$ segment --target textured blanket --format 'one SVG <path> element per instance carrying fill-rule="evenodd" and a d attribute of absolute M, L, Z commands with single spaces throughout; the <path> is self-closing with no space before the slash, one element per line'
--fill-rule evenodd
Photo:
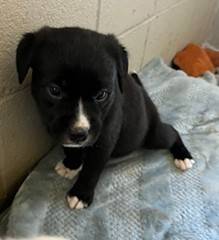
<path fill-rule="evenodd" d="M 157 106 L 163 121 L 170 123 L 179 131 L 187 147 L 191 151 L 196 163 L 192 169 L 186 172 L 182 172 L 175 168 L 171 155 L 166 151 L 139 151 L 120 159 L 118 164 L 112 161 L 105 170 L 96 189 L 96 193 L 93 204 L 87 209 L 74 211 L 70 210 L 65 201 L 65 194 L 73 183 L 57 175 L 53 170 L 56 163 L 63 158 L 60 148 L 55 148 L 49 155 L 44 158 L 26 180 L 17 194 L 12 207 L 9 219 L 8 232 L 9 236 L 28 236 L 45 234 L 63 236 L 73 240 L 143 240 L 158 240 L 162 239 L 169 240 L 219 240 L 219 234 L 219 105 L 219 88 L 201 79 L 197 79 L 186 76 L 183 72 L 173 70 L 164 64 L 161 60 L 157 59 L 148 64 L 140 74 L 142 80 L 151 97 Z"/>

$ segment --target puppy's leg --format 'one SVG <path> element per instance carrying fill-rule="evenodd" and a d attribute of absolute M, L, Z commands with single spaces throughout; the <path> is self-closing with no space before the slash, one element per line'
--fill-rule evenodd
<path fill-rule="evenodd" d="M 177 131 L 171 126 L 167 124 L 161 122 L 159 115 L 155 106 L 145 90 L 137 74 L 133 73 L 132 76 L 136 81 L 141 86 L 144 93 L 145 103 L 145 110 L 150 120 L 149 132 L 147 134 L 145 144 L 146 148 L 163 149 L 168 149 L 172 154 L 175 160 L 176 167 L 182 170 L 186 170 L 192 167 L 194 161 L 190 153 L 185 146 Z"/>
<path fill-rule="evenodd" d="M 65 158 L 62 162 L 58 162 L 56 166 L 55 165 L 55 170 L 57 173 L 59 175 L 66 178 L 71 179 L 72 179 L 81 171 L 83 163 L 83 157 L 85 153 L 80 149 L 74 148 L 68 148 L 64 147 L 64 152 L 66 156 Z"/>
<path fill-rule="evenodd" d="M 146 142 L 146 147 L 156 149 L 163 149 L 161 148 L 167 149 L 171 152 L 175 160 L 174 162 L 177 168 L 178 168 L 184 171 L 184 170 L 191 168 L 194 163 L 194 161 L 190 153 L 185 146 L 178 132 L 170 125 L 163 123 L 160 121 L 158 121 L 154 128 L 151 129 L 147 137 Z"/>
<path fill-rule="evenodd" d="M 86 159 L 84 160 L 83 167 L 75 184 L 72 189 L 68 192 L 67 196 L 67 200 L 69 205 L 71 209 L 80 209 L 88 207 L 91 203 L 93 199 L 95 187 L 104 168 L 105 164 L 109 158 L 109 157 L 105 152 L 106 149 L 96 149 L 92 148 L 92 150 L 88 152 L 87 153 Z"/>

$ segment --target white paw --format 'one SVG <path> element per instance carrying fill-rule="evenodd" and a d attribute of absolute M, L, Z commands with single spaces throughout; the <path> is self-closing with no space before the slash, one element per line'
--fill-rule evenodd
<path fill-rule="evenodd" d="M 56 170 L 57 174 L 61 176 L 69 179 L 73 179 L 80 171 L 82 168 L 82 167 L 81 165 L 78 169 L 72 170 L 68 168 L 66 168 L 62 162 L 61 162 L 57 163 L 57 164 L 55 168 L 55 172 Z"/>
<path fill-rule="evenodd" d="M 193 167 L 193 166 L 195 162 L 193 159 L 184 158 L 186 159 L 183 160 L 177 159 L 176 158 L 174 162 L 177 168 L 181 169 L 183 171 L 187 170 Z"/>
<path fill-rule="evenodd" d="M 67 201 L 69 205 L 70 208 L 73 209 L 80 209 L 87 208 L 88 206 L 87 204 L 82 201 L 77 198 L 79 197 L 73 196 L 74 197 L 67 196 Z"/>

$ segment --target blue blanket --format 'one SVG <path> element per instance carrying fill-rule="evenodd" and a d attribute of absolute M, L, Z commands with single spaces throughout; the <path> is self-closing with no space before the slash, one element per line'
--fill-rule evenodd
<path fill-rule="evenodd" d="M 17 194 L 13 204 L 9 218 L 8 235 L 24 237 L 43 234 L 64 236 L 70 239 L 85 240 L 143 240 L 158 240 L 162 239 L 169 240 L 219 240 L 219 234 L 219 98 L 219 88 L 203 80 L 189 77 L 180 71 L 174 71 L 163 63 L 161 59 L 156 59 L 147 65 L 140 74 L 142 80 L 151 97 L 157 106 L 163 121 L 170 123 L 180 132 L 183 139 L 188 148 L 192 153 L 196 163 L 192 169 L 186 172 L 182 172 L 175 168 L 171 155 L 166 151 L 139 151 L 120 159 L 119 164 L 112 160 L 105 170 L 98 184 L 93 204 L 87 210 L 69 210 L 65 200 L 65 194 L 72 185 L 72 181 L 60 177 L 53 171 L 55 164 L 63 158 L 60 148 L 55 148 L 49 155 L 44 158 L 26 180 Z"/>

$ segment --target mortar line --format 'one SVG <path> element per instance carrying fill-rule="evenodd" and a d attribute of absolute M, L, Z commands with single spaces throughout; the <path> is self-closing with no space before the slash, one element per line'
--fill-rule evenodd
<path fill-rule="evenodd" d="M 155 19 L 161 16 L 169 11 L 182 4 L 190 0 L 183 0 L 179 2 L 166 9 L 163 10 L 153 16 L 150 17 L 145 19 L 138 23 L 128 28 L 120 33 L 116 34 L 119 37 L 121 37 L 121 35 L 130 33 L 132 31 L 139 27 L 139 26 L 143 24 L 147 24 L 154 20 Z"/>
<path fill-rule="evenodd" d="M 96 23 L 96 31 L 99 31 L 100 19 L 101 4 L 101 0 L 98 0 L 97 12 Z"/>

